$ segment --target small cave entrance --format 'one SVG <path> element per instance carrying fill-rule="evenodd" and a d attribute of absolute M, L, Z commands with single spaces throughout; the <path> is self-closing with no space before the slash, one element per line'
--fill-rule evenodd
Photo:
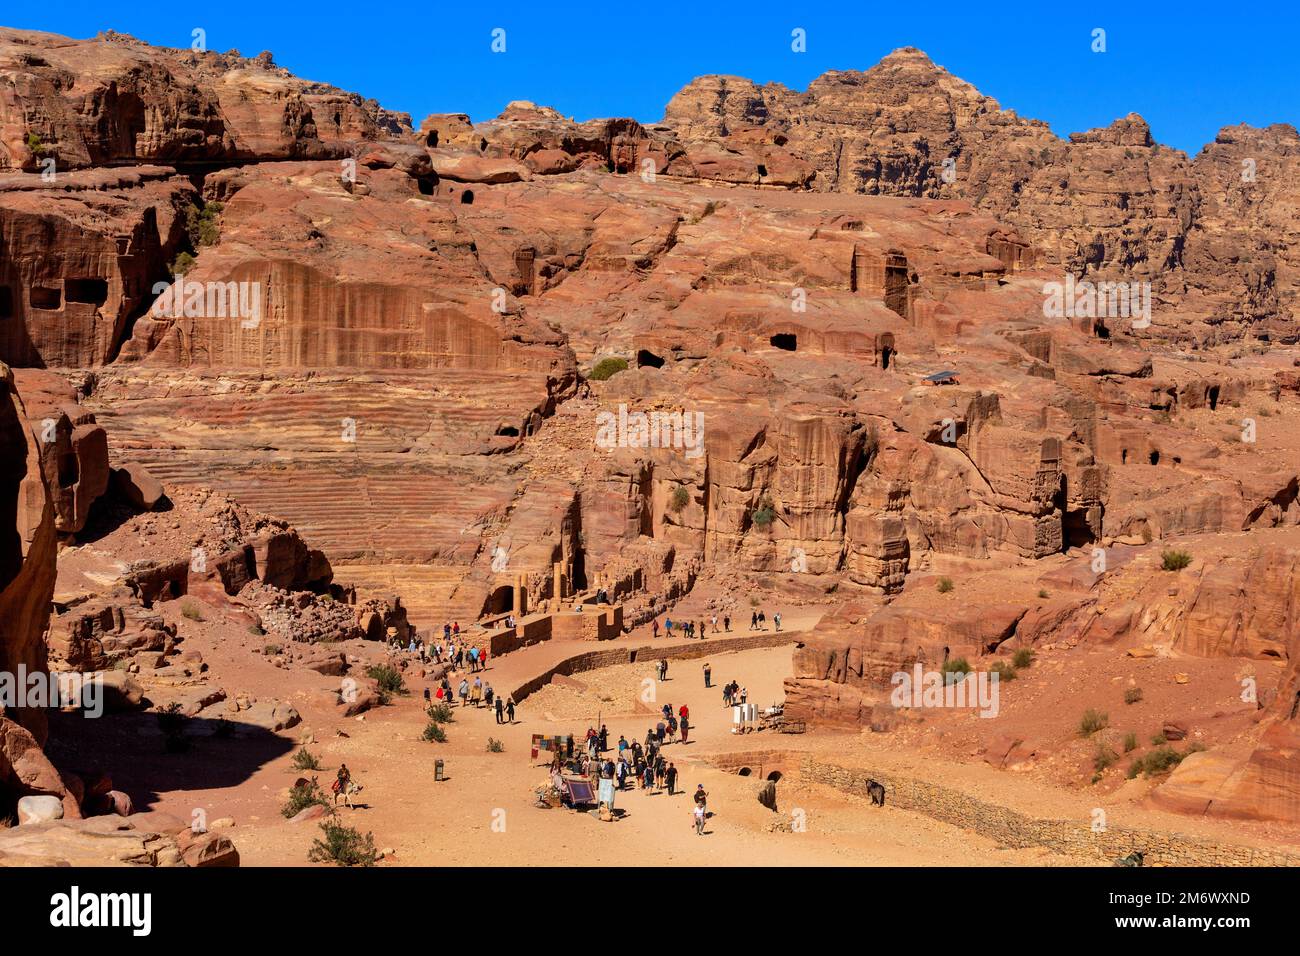
<path fill-rule="evenodd" d="M 767 780 L 774 783 L 781 781 L 783 774 L 779 771 L 773 771 L 767 775 Z"/>
<path fill-rule="evenodd" d="M 488 615 L 496 615 L 506 613 L 514 610 L 514 587 L 510 585 L 504 585 L 495 589 L 490 596 L 487 611 Z"/>
<path fill-rule="evenodd" d="M 75 451 L 68 451 L 58 456 L 58 480 L 61 488 L 70 488 L 79 481 L 79 465 Z"/>
<path fill-rule="evenodd" d="M 32 286 L 29 295 L 29 303 L 32 308 L 44 310 L 56 311 L 61 308 L 62 293 L 59 289 L 36 286 Z"/>
<path fill-rule="evenodd" d="M 519 429 L 515 426 L 504 424 L 500 424 L 494 432 L 495 436 L 519 437 Z"/>
<path fill-rule="evenodd" d="M 1093 332 L 1097 338 L 1105 340 L 1110 338 L 1110 331 L 1103 320 L 1098 320 L 1094 321 Z"/>
<path fill-rule="evenodd" d="M 770 343 L 773 347 L 778 349 L 792 352 L 797 351 L 797 335 L 792 333 L 780 333 L 770 336 Z"/>
<path fill-rule="evenodd" d="M 894 336 L 890 333 L 886 333 L 881 336 L 879 344 L 881 364 L 882 370 L 889 370 L 892 361 L 896 355 L 896 350 Z"/>
<path fill-rule="evenodd" d="M 426 196 L 432 196 L 436 194 L 439 183 L 439 179 L 436 173 L 431 173 L 417 177 L 417 185 L 419 193 Z"/>
<path fill-rule="evenodd" d="M 1157 450 L 1154 449 L 1150 451 L 1149 458 L 1149 462 L 1153 467 L 1159 464 L 1161 457 L 1161 453 Z"/>
<path fill-rule="evenodd" d="M 488 146 L 488 142 L 485 138 L 481 138 L 480 142 L 479 147 L 480 152 L 485 152 Z"/>
<path fill-rule="evenodd" d="M 0 319 L 6 319 L 12 317 L 13 313 L 13 296 L 12 291 L 8 285 L 0 285 Z"/>
<path fill-rule="evenodd" d="M 1127 449 L 1121 449 L 1121 464 L 1126 464 L 1127 461 L 1128 451 Z"/>
<path fill-rule="evenodd" d="M 103 306 L 108 298 L 108 285 L 107 280 L 100 278 L 90 279 L 66 279 L 64 285 L 64 292 L 66 299 L 69 303 L 79 303 Z"/>
<path fill-rule="evenodd" d="M 751 776 L 752 772 L 751 768 L 747 767 L 742 767 L 737 770 L 737 775 L 742 777 L 746 777 Z"/>
<path fill-rule="evenodd" d="M 426 137 L 425 144 L 427 148 L 438 148 L 439 142 L 439 132 L 436 130 L 430 130 Z"/>
<path fill-rule="evenodd" d="M 460 203 L 466 205 L 472 205 L 475 198 L 472 190 L 466 189 L 461 194 L 460 199 Z"/>
<path fill-rule="evenodd" d="M 1207 395 L 1208 406 L 1212 411 L 1216 410 L 1220 395 L 1220 386 L 1214 385 L 1209 388 Z"/>
<path fill-rule="evenodd" d="M 663 368 L 666 359 L 646 349 L 642 349 L 637 351 L 637 367 Z"/>
<path fill-rule="evenodd" d="M 1091 527 L 1088 522 L 1088 515 L 1085 509 L 1064 510 L 1062 522 L 1063 550 L 1067 551 L 1072 548 L 1088 546 L 1095 543 L 1095 536 Z"/>
<path fill-rule="evenodd" d="M 763 164 L 757 164 L 757 172 L 760 177 L 766 177 L 768 174 L 767 167 Z"/>

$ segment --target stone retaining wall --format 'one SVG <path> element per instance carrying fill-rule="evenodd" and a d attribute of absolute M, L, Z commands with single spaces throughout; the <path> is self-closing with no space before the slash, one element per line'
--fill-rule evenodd
<path fill-rule="evenodd" d="M 1240 844 L 1208 842 L 1179 833 L 1113 826 L 1093 833 L 1090 819 L 1039 819 L 1009 808 L 982 801 L 958 790 L 888 772 L 837 766 L 806 757 L 802 767 L 803 779 L 827 785 L 849 793 L 866 796 L 865 781 L 870 777 L 887 787 L 887 804 L 919 813 L 981 835 L 1013 848 L 1045 847 L 1057 853 L 1114 860 L 1136 850 L 1143 853 L 1145 865 L 1198 866 L 1300 866 L 1300 855 Z"/>
<path fill-rule="evenodd" d="M 685 644 L 666 646 L 645 643 L 634 648 L 616 648 L 586 652 L 567 658 L 542 674 L 520 685 L 513 693 L 513 699 L 518 703 L 550 682 L 554 675 L 570 676 L 581 672 L 642 661 L 698 659 L 704 657 L 762 648 L 775 647 L 799 642 L 801 632 L 783 632 L 751 636 L 700 640 Z"/>

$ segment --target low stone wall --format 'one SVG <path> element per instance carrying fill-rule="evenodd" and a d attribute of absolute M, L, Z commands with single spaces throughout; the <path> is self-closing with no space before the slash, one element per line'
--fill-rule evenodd
<path fill-rule="evenodd" d="M 799 643 L 800 632 L 783 632 L 753 636 L 702 640 L 684 644 L 668 646 L 653 644 L 643 644 L 633 648 L 615 648 L 581 653 L 562 661 L 552 668 L 519 686 L 512 695 L 517 704 L 547 684 L 556 674 L 568 676 L 585 671 L 643 661 L 696 659 L 720 654 Z"/>
<path fill-rule="evenodd" d="M 1179 833 L 1112 826 L 1094 833 L 1090 819 L 1042 819 L 977 799 L 961 791 L 883 771 L 843 767 L 806 757 L 801 770 L 804 779 L 865 797 L 868 777 L 886 786 L 887 804 L 919 813 L 981 835 L 1013 848 L 1042 847 L 1064 854 L 1114 860 L 1136 850 L 1144 853 L 1144 865 L 1195 866 L 1299 866 L 1300 855 L 1239 844 L 1208 842 Z"/>

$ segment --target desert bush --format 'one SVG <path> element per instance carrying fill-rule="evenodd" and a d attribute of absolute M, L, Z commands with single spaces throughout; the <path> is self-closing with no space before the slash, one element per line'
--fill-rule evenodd
<path fill-rule="evenodd" d="M 1125 753 L 1131 752 L 1137 748 L 1138 744 L 1137 734 L 1133 732 L 1130 732 L 1124 736 L 1123 748 Z"/>
<path fill-rule="evenodd" d="M 1162 552 L 1162 568 L 1166 571 L 1179 571 L 1189 566 L 1192 560 L 1190 553 L 1186 551 L 1169 549 Z"/>
<path fill-rule="evenodd" d="M 1038 597 L 1041 599 L 1046 599 L 1050 597 L 1049 591 L 1045 589 L 1040 589 L 1038 592 Z"/>
<path fill-rule="evenodd" d="M 1023 647 L 1016 650 L 1013 655 L 1012 660 L 1013 665 L 1018 669 L 1023 669 L 1028 668 L 1032 664 L 1035 655 L 1032 649 Z"/>
<path fill-rule="evenodd" d="M 759 501 L 759 506 L 752 515 L 754 525 L 761 528 L 766 528 L 771 525 L 776 516 L 774 504 L 769 497 L 764 497 Z"/>
<path fill-rule="evenodd" d="M 1129 775 L 1130 779 L 1141 773 L 1145 774 L 1148 778 L 1171 771 L 1179 765 L 1186 755 L 1178 752 L 1167 746 L 1161 746 L 1145 755 L 1134 760 L 1129 769 Z"/>
<path fill-rule="evenodd" d="M 378 664 L 367 667 L 366 676 L 376 681 L 381 702 L 386 703 L 390 700 L 392 695 L 400 695 L 404 696 L 409 693 L 405 685 L 400 671 L 388 664 Z"/>
<path fill-rule="evenodd" d="M 954 683 L 962 679 L 973 670 L 965 658 L 954 658 L 945 661 L 941 666 L 941 670 L 945 683 Z"/>
<path fill-rule="evenodd" d="M 1168 741 L 1164 734 L 1161 732 L 1153 735 L 1151 738 L 1151 745 L 1157 747 L 1165 745 Z"/>
<path fill-rule="evenodd" d="M 430 721 L 426 726 L 420 738 L 427 742 L 432 742 L 445 743 L 447 739 L 446 733 L 442 725 L 435 721 Z"/>
<path fill-rule="evenodd" d="M 1104 742 L 1099 741 L 1094 755 L 1094 770 L 1098 773 L 1103 772 L 1118 761 L 1119 756 L 1114 749 Z"/>
<path fill-rule="evenodd" d="M 215 201 L 204 205 L 202 209 L 192 204 L 186 209 L 186 226 L 192 246 L 196 248 L 200 246 L 211 246 L 216 244 L 220 237 L 220 229 L 219 216 L 223 209 L 223 204 Z"/>
<path fill-rule="evenodd" d="M 504 745 L 501 741 L 495 738 L 489 737 L 487 743 L 486 751 L 493 753 L 501 753 L 505 750 Z"/>
<path fill-rule="evenodd" d="M 945 577 L 941 577 L 936 585 L 938 593 L 950 593 L 954 588 L 954 583 L 951 578 Z"/>
<path fill-rule="evenodd" d="M 1011 662 L 1004 661 L 997 661 L 990 668 L 990 672 L 997 674 L 999 678 L 999 682 L 1004 682 L 1014 680 L 1017 675 L 1016 669 Z"/>
<path fill-rule="evenodd" d="M 683 486 L 679 485 L 673 491 L 669 502 L 671 510 L 675 512 L 679 512 L 683 510 L 689 502 L 690 498 L 689 491 Z"/>
<path fill-rule="evenodd" d="M 186 719 L 180 703 L 174 701 L 161 708 L 157 714 L 158 724 L 164 738 L 164 748 L 167 753 L 179 753 L 188 749 L 189 742 L 183 733 Z"/>
<path fill-rule="evenodd" d="M 446 723 L 454 721 L 454 713 L 452 709 L 448 704 L 439 702 L 431 705 L 426 708 L 426 715 L 432 721 L 439 723 Z"/>
<path fill-rule="evenodd" d="M 592 369 L 588 377 L 592 380 L 599 381 L 606 381 L 620 372 L 628 369 L 629 365 L 627 359 L 616 357 L 600 359 Z"/>
<path fill-rule="evenodd" d="M 173 277 L 186 274 L 191 270 L 196 260 L 194 256 L 187 252 L 180 252 L 176 257 L 171 266 L 170 271 Z"/>
<path fill-rule="evenodd" d="M 1131 705 L 1140 702 L 1143 698 L 1143 692 L 1140 687 L 1131 687 L 1125 690 L 1124 699 L 1125 704 Z"/>
<path fill-rule="evenodd" d="M 1079 729 L 1080 736 L 1087 737 L 1108 726 L 1108 714 L 1090 708 L 1084 712 L 1080 722 Z"/>
<path fill-rule="evenodd" d="M 288 802 L 282 807 L 281 812 L 284 817 L 291 818 L 311 806 L 318 805 L 331 808 L 331 803 L 326 794 L 319 785 L 316 777 L 312 778 L 294 786 L 290 790 Z"/>
<path fill-rule="evenodd" d="M 200 622 L 204 620 L 203 616 L 198 606 L 191 602 L 186 602 L 182 605 L 181 612 L 183 617 L 192 621 Z"/>
<path fill-rule="evenodd" d="M 348 827 L 334 820 L 322 821 L 321 828 L 324 838 L 315 840 L 307 856 L 311 862 L 332 863 L 343 866 L 372 866 L 377 862 L 378 854 L 371 833 L 362 834 L 354 828 Z"/>
<path fill-rule="evenodd" d="M 318 758 L 309 752 L 304 745 L 294 756 L 292 764 L 294 769 L 302 771 L 320 771 L 322 768 Z"/>

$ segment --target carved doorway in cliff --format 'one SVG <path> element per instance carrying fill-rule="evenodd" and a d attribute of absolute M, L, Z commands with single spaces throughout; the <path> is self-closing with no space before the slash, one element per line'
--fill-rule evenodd
<path fill-rule="evenodd" d="M 896 354 L 895 340 L 892 333 L 883 333 L 879 342 L 881 366 L 882 370 L 888 370 L 892 361 Z"/>
<path fill-rule="evenodd" d="M 514 587 L 510 585 L 502 585 L 494 590 L 489 597 L 488 612 L 489 616 L 500 614 L 515 610 L 514 605 Z"/>
<path fill-rule="evenodd" d="M 1210 410 L 1216 410 L 1220 394 L 1220 386 L 1214 385 L 1209 388 L 1207 395 L 1207 400 Z"/>
<path fill-rule="evenodd" d="M 662 368 L 665 363 L 665 359 L 645 349 L 640 349 L 637 354 L 637 363 L 638 367 Z"/>
<path fill-rule="evenodd" d="M 778 333 L 770 337 L 770 344 L 775 348 L 787 351 L 797 351 L 797 335 L 790 333 Z"/>

